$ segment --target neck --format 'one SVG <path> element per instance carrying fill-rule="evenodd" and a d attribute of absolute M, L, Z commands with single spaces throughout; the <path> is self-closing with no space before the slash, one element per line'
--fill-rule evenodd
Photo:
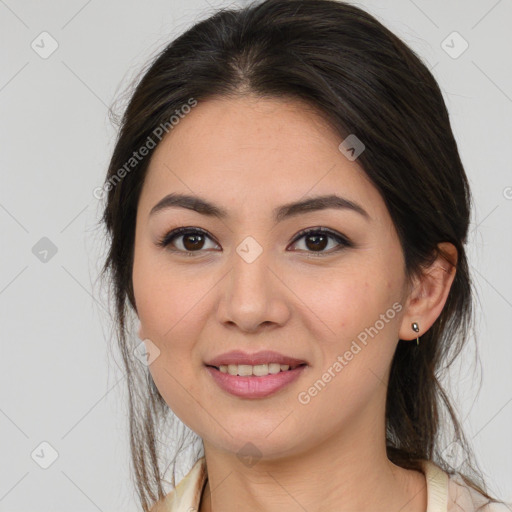
<path fill-rule="evenodd" d="M 346 431 L 334 438 L 328 438 L 301 451 L 297 450 L 292 454 L 271 459 L 264 457 L 250 467 L 239 460 L 235 453 L 221 450 L 205 442 L 204 446 L 208 477 L 199 512 L 280 512 L 284 510 L 300 510 L 330 512 L 345 512 L 386 510 L 399 512 L 424 512 L 427 507 L 426 481 L 423 473 L 398 467 L 387 458 L 383 426 L 376 431 L 374 423 L 366 421 L 372 428 L 354 425 L 350 432 Z"/>

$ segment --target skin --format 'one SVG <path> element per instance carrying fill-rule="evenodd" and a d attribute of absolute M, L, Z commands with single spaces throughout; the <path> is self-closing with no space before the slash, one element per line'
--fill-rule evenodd
<path fill-rule="evenodd" d="M 441 257 L 410 285 L 405 281 L 403 255 L 397 234 L 383 200 L 356 161 L 349 161 L 338 149 L 341 140 L 316 113 L 298 100 L 245 97 L 202 101 L 161 141 L 152 158 L 137 210 L 133 281 L 138 316 L 140 321 L 139 338 L 150 340 L 161 352 L 149 368 L 160 393 L 177 416 L 203 439 L 209 478 L 199 511 L 231 512 L 296 510 L 346 512 L 378 510 L 424 512 L 428 504 L 424 474 L 396 466 L 387 459 L 385 445 L 385 400 L 390 364 L 399 339 L 412 340 L 410 350 L 416 350 L 416 338 L 427 331 L 442 311 L 455 273 Z M 237 398 L 218 388 L 203 364 L 218 354 L 235 349 L 252 351 L 271 349 L 309 362 L 300 378 L 273 395 L 262 399 Z M 320 378 L 366 327 L 372 326 L 395 302 L 403 306 L 334 378 L 305 405 L 296 398 Z M 354 211 L 330 209 L 302 214 L 274 225 L 272 209 L 285 203 L 332 192 L 359 203 L 371 217 L 369 221 Z M 221 220 L 176 206 L 150 216 L 150 209 L 169 192 L 191 193 L 229 210 L 229 218 Z M 180 235 L 169 248 L 159 247 L 156 242 L 172 229 L 183 226 L 202 228 L 209 234 L 191 258 L 176 252 L 193 246 Z M 346 236 L 354 245 L 332 253 L 339 243 L 332 239 L 319 249 L 305 237 L 293 242 L 300 229 L 323 226 Z M 249 264 L 235 250 L 246 236 L 252 236 L 261 246 L 263 253 Z M 262 453 L 255 465 L 244 464 L 236 454 L 249 441 Z M 448 243 L 442 245 L 456 261 L 456 249 Z M 418 335 L 410 328 L 413 321 L 421 326 Z"/>

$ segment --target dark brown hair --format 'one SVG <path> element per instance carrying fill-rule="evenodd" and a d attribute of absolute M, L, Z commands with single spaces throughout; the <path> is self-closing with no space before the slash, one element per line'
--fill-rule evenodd
<path fill-rule="evenodd" d="M 186 104 L 205 101 L 216 96 L 229 98 L 252 93 L 258 97 L 299 99 L 312 106 L 339 135 L 341 140 L 354 133 L 367 147 L 357 160 L 384 200 L 397 231 L 405 258 L 405 272 L 409 280 L 436 259 L 439 242 L 451 242 L 458 251 L 456 274 L 445 305 L 434 325 L 422 335 L 420 345 L 400 340 L 392 362 L 386 405 L 386 432 L 389 460 L 405 468 L 421 470 L 417 459 L 430 459 L 452 475 L 456 470 L 444 454 L 443 431 L 453 430 L 450 438 L 464 454 L 463 479 L 490 500 L 484 482 L 449 399 L 440 382 L 441 372 L 450 366 L 467 341 L 472 325 L 472 286 L 465 249 L 471 210 L 471 193 L 452 131 L 447 110 L 436 80 L 414 52 L 370 14 L 345 2 L 330 0 L 269 0 L 236 10 L 219 10 L 207 19 L 201 20 L 165 47 L 148 66 L 132 94 L 120 124 L 118 136 L 105 181 L 106 203 L 102 218 L 110 247 L 100 276 L 107 276 L 114 304 L 117 336 L 126 371 L 129 396 L 129 419 L 133 473 L 143 511 L 165 495 L 162 485 L 163 472 L 168 461 L 162 460 L 161 446 L 179 442 L 171 461 L 174 487 L 177 454 L 183 446 L 187 432 L 173 440 L 164 424 L 173 415 L 157 389 L 147 368 L 135 361 L 129 341 L 128 319 L 136 310 L 132 283 L 135 225 L 138 201 L 153 149 L 143 158 L 127 166 L 135 150 L 159 142 L 158 126 L 170 131 L 169 121 Z"/>

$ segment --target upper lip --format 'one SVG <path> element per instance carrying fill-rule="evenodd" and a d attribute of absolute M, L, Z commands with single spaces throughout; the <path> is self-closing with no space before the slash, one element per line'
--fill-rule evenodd
<path fill-rule="evenodd" d="M 289 365 L 291 367 L 295 367 L 303 364 L 307 364 L 307 362 L 303 360 L 287 356 L 274 351 L 261 351 L 250 354 L 239 350 L 235 350 L 221 354 L 210 360 L 205 365 L 218 367 L 221 365 L 227 365 L 231 364 L 236 365 L 255 365 L 271 363 L 276 363 Z"/>

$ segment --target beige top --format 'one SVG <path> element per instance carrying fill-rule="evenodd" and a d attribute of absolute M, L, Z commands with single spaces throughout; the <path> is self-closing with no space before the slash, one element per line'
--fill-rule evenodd
<path fill-rule="evenodd" d="M 421 461 L 427 484 L 427 512 L 474 512 L 487 501 L 480 493 L 468 486 L 459 475 L 450 476 L 431 461 Z M 151 508 L 151 512 L 198 512 L 201 497 L 207 478 L 205 463 L 205 458 L 201 457 L 194 465 L 187 475 L 177 484 L 176 488 L 169 493 Z M 506 505 L 492 504 L 483 507 L 480 512 L 498 512 L 511 510 Z"/>

